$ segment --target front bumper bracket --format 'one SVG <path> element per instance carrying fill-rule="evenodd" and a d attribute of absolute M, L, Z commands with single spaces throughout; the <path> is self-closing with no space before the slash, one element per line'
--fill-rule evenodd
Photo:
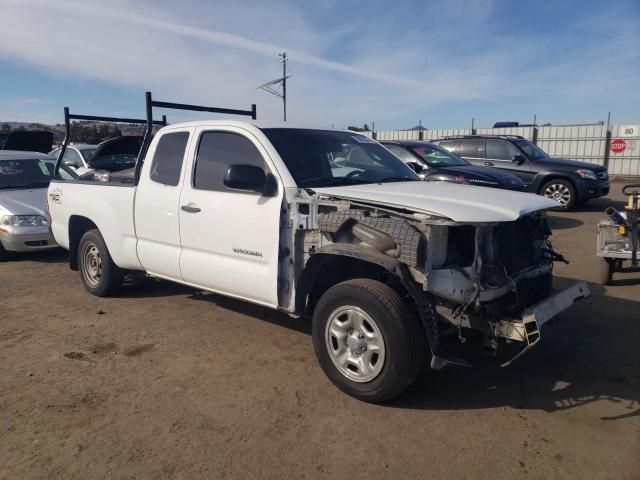
<path fill-rule="evenodd" d="M 541 337 L 540 332 L 542 326 L 549 321 L 578 301 L 590 296 L 590 290 L 585 282 L 580 282 L 559 292 L 524 310 L 521 319 L 508 319 L 499 321 L 495 328 L 495 335 L 508 340 L 521 342 L 525 344 L 524 348 L 516 355 L 500 366 L 505 367 L 509 365 L 527 352 L 539 342 Z"/>

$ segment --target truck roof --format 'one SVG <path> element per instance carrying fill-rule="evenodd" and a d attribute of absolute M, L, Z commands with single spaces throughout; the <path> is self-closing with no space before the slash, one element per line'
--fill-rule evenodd
<path fill-rule="evenodd" d="M 230 126 L 243 127 L 252 126 L 259 129 L 268 128 L 303 129 L 347 132 L 357 134 L 360 132 L 354 132 L 344 129 L 339 129 L 317 125 L 300 123 L 284 122 L 271 122 L 257 121 L 227 120 L 213 119 L 211 120 L 203 120 L 184 122 L 174 123 L 161 128 L 161 130 L 166 128 L 185 127 L 220 126 Z"/>

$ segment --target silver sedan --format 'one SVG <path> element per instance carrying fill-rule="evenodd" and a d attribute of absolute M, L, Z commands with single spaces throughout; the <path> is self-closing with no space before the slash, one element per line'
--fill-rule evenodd
<path fill-rule="evenodd" d="M 7 259 L 10 252 L 24 252 L 48 249 L 57 247 L 50 230 L 49 223 L 49 216 L 46 202 L 47 188 L 53 175 L 54 159 L 47 155 L 33 152 L 11 151 L 0 151 L 0 261 Z M 61 168 L 60 177 L 70 179 L 77 176 L 67 168 Z"/>

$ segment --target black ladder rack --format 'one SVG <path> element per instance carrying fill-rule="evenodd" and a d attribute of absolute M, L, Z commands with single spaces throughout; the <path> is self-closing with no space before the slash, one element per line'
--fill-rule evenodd
<path fill-rule="evenodd" d="M 147 127 L 135 166 L 135 185 L 138 183 L 142 166 L 151 138 L 153 127 L 153 107 L 169 109 L 228 114 L 234 115 L 249 116 L 255 121 L 257 117 L 257 111 L 256 104 L 251 104 L 251 110 L 243 110 L 185 104 L 153 100 L 151 92 L 145 92 L 146 107 Z"/>
<path fill-rule="evenodd" d="M 148 120 L 144 119 L 138 119 L 115 117 L 100 116 L 77 114 L 70 113 L 69 107 L 64 107 L 64 113 L 65 135 L 63 142 L 56 160 L 54 171 L 54 178 L 57 178 L 61 162 L 71 139 L 71 120 L 82 120 L 98 122 L 103 122 L 148 125 Z M 152 121 L 152 125 L 163 126 L 167 125 L 166 115 L 163 116 L 161 121 Z"/>

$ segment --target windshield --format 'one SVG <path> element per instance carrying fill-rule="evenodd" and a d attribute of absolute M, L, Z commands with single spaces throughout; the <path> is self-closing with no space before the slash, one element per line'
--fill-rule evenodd
<path fill-rule="evenodd" d="M 401 181 L 419 181 L 417 175 L 405 164 L 381 145 L 365 136 L 346 132 L 300 129 L 276 128 L 268 128 L 262 130 L 278 152 L 298 186 L 303 188 Z"/>
<path fill-rule="evenodd" d="M 54 165 L 53 162 L 48 162 L 38 159 L 20 159 L 16 160 L 6 160 L 0 161 L 0 189 L 29 188 L 44 188 L 48 186 L 53 174 Z"/>
<path fill-rule="evenodd" d="M 532 160 L 540 159 L 549 157 L 548 154 L 534 144 L 526 140 L 515 140 L 514 142 L 520 149 L 524 151 L 528 158 Z"/>
<path fill-rule="evenodd" d="M 429 167 L 439 167 L 462 166 L 470 165 L 466 161 L 442 147 L 431 145 L 424 145 L 426 146 L 412 147 L 412 151 L 425 161 Z"/>
<path fill-rule="evenodd" d="M 81 149 L 80 151 L 84 159 L 87 161 L 92 158 L 96 151 L 96 148 L 84 148 L 86 149 Z"/>

